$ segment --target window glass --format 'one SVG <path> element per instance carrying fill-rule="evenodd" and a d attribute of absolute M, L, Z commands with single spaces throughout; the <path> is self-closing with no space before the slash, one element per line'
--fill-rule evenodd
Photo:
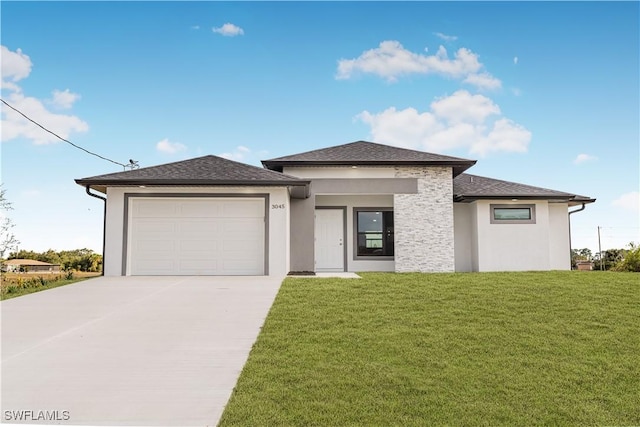
<path fill-rule="evenodd" d="M 357 256 L 394 256 L 394 247 L 393 236 L 394 232 L 393 225 L 393 211 L 356 211 L 357 231 Z"/>
<path fill-rule="evenodd" d="M 506 204 L 502 205 L 494 204 L 490 204 L 490 224 L 536 224 L 536 217 L 535 204 Z"/>
<path fill-rule="evenodd" d="M 499 220 L 531 220 L 531 208 L 494 208 L 494 219 Z"/>
<path fill-rule="evenodd" d="M 382 212 L 374 212 L 358 211 L 358 232 L 382 232 Z"/>

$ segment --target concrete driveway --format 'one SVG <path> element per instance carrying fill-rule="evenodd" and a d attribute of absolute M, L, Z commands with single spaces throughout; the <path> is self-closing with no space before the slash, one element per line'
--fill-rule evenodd
<path fill-rule="evenodd" d="M 28 422 L 43 416 L 39 421 L 48 424 L 117 425 L 216 425 L 283 279 L 267 277 L 102 277 L 2 302 L 2 359 L 1 396 L 2 422 L 16 422 L 20 416 Z"/>

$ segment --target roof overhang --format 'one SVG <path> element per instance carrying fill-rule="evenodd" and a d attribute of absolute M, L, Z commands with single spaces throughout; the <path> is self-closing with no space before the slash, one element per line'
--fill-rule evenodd
<path fill-rule="evenodd" d="M 284 167 L 300 166 L 307 167 L 320 167 L 343 166 L 420 166 L 424 167 L 433 166 L 441 166 L 452 167 L 453 171 L 453 177 L 457 176 L 476 164 L 476 160 L 452 161 L 395 161 L 391 160 L 359 161 L 340 160 L 326 161 L 291 161 L 263 160 L 262 163 L 265 168 L 282 173 Z"/>
<path fill-rule="evenodd" d="M 593 203 L 597 200 L 595 199 L 582 196 L 568 195 L 490 195 L 474 195 L 470 194 L 466 195 L 460 194 L 454 194 L 454 202 L 465 203 L 469 203 L 478 200 L 506 200 L 510 201 L 531 200 L 546 200 L 552 203 L 567 203 L 571 206 L 577 206 L 577 205 Z"/>
<path fill-rule="evenodd" d="M 131 179 L 125 180 L 121 179 L 105 180 L 81 179 L 76 179 L 75 182 L 79 185 L 106 194 L 108 187 L 136 187 L 140 188 L 155 187 L 162 187 L 166 188 L 171 187 L 285 187 L 289 188 L 292 198 L 304 198 L 309 197 L 310 191 L 310 180 L 297 179 L 295 180 L 276 180 L 272 181 L 264 180 L 243 181 L 237 180 L 218 180 L 212 181 L 200 180 L 196 181 L 192 180 L 166 179 L 161 180 Z"/>

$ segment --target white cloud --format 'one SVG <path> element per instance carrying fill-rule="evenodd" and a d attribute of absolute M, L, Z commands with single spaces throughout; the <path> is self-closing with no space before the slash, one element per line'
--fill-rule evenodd
<path fill-rule="evenodd" d="M 216 27 L 212 28 L 212 32 L 220 34 L 224 36 L 232 37 L 244 34 L 244 30 L 241 28 L 231 23 L 226 23 L 220 27 Z"/>
<path fill-rule="evenodd" d="M 3 97 L 8 103 L 28 117 L 63 138 L 68 139 L 72 132 L 86 132 L 89 128 L 88 124 L 75 115 L 54 113 L 48 110 L 42 101 L 36 98 L 25 96 L 17 82 L 28 77 L 31 71 L 32 65 L 31 59 L 18 48 L 14 53 L 4 46 L 0 46 L 2 61 L 2 88 L 10 92 Z M 19 138 L 31 139 L 36 144 L 43 144 L 59 142 L 58 138 L 37 126 L 12 109 L 2 103 L 1 110 L 1 142 Z M 68 90 L 63 91 L 53 90 L 53 99 L 45 101 L 59 108 L 69 108 L 81 96 Z"/>
<path fill-rule="evenodd" d="M 52 93 L 53 97 L 50 101 L 51 104 L 58 108 L 63 109 L 70 109 L 75 101 L 79 100 L 81 95 L 74 93 L 70 92 L 67 88 L 65 91 L 54 90 Z"/>
<path fill-rule="evenodd" d="M 429 111 L 421 112 L 412 107 L 401 110 L 391 107 L 379 113 L 364 111 L 355 117 L 370 126 L 371 137 L 374 141 L 407 148 L 422 149 L 429 151 L 440 152 L 465 148 L 471 153 L 484 156 L 492 152 L 526 152 L 531 138 L 531 133 L 524 127 L 502 116 L 499 106 L 490 99 L 482 95 L 472 95 L 463 89 L 449 96 L 437 99 L 431 103 Z"/>
<path fill-rule="evenodd" d="M 10 104 L 30 118 L 63 138 L 68 139 L 73 132 L 86 132 L 89 128 L 88 124 L 75 115 L 59 114 L 53 113 L 47 109 L 41 101 L 32 97 L 25 97 L 21 92 L 16 92 L 11 94 L 7 97 Z M 45 144 L 59 142 L 59 139 L 27 120 L 23 117 L 3 104 L 2 107 L 2 129 L 1 138 L 3 142 L 22 137 L 32 140 L 36 144 Z"/>
<path fill-rule="evenodd" d="M 485 121 L 489 116 L 493 115 L 500 114 L 500 108 L 490 99 L 482 95 L 472 95 L 468 92 L 464 90 L 460 90 L 449 96 L 440 98 L 431 103 L 431 109 L 438 117 L 443 119 L 450 123 L 468 122 L 481 123 Z"/>
<path fill-rule="evenodd" d="M 513 59 L 514 65 L 517 65 L 519 61 L 519 59 L 516 55 Z"/>
<path fill-rule="evenodd" d="M 166 138 L 156 143 L 156 149 L 160 152 L 168 154 L 175 154 L 182 151 L 184 151 L 188 148 L 183 144 L 175 142 L 171 142 Z"/>
<path fill-rule="evenodd" d="M 458 37 L 457 36 L 447 35 L 440 32 L 435 32 L 434 35 L 443 40 L 447 42 L 454 41 L 458 39 Z"/>
<path fill-rule="evenodd" d="M 359 57 L 352 59 L 342 59 L 338 61 L 338 67 L 336 79 L 348 79 L 359 73 L 367 73 L 377 75 L 391 82 L 396 81 L 399 76 L 410 74 L 437 74 L 449 78 L 468 79 L 468 83 L 484 88 L 500 86 L 500 81 L 486 72 L 482 72 L 483 66 L 478 59 L 478 55 L 465 48 L 461 48 L 456 51 L 453 58 L 449 58 L 448 53 L 442 45 L 434 55 L 426 55 L 412 52 L 406 49 L 397 41 L 382 41 L 378 47 L 364 52 Z"/>
<path fill-rule="evenodd" d="M 473 85 L 480 89 L 492 90 L 497 89 L 501 87 L 501 81 L 493 76 L 486 72 L 481 73 L 469 74 L 462 82 Z"/>
<path fill-rule="evenodd" d="M 478 142 L 471 146 L 470 152 L 482 156 L 484 156 L 491 152 L 497 151 L 512 152 L 526 152 L 531 138 L 531 132 L 522 126 L 506 118 L 501 118 L 496 120 L 491 131 L 484 137 L 479 138 Z"/>
<path fill-rule="evenodd" d="M 233 150 L 218 154 L 218 156 L 228 159 L 256 166 L 261 166 L 260 160 L 268 157 L 269 152 L 266 150 L 255 150 L 241 145 L 234 148 Z"/>
<path fill-rule="evenodd" d="M 614 205 L 621 208 L 635 212 L 640 211 L 640 193 L 636 191 L 623 194 L 611 203 Z"/>
<path fill-rule="evenodd" d="M 585 162 L 597 160 L 597 157 L 592 155 L 586 154 L 580 154 L 574 159 L 573 163 L 576 164 L 580 164 Z"/>
<path fill-rule="evenodd" d="M 29 56 L 22 53 L 21 49 L 17 49 L 14 53 L 5 46 L 0 46 L 1 68 L 1 87 L 15 91 L 21 90 L 15 83 L 25 78 L 31 73 L 32 63 Z"/>
<path fill-rule="evenodd" d="M 240 145 L 235 148 L 232 152 L 227 152 L 219 154 L 217 156 L 232 160 L 239 161 L 243 161 L 247 156 L 251 155 L 252 151 L 248 148 L 244 146 Z"/>

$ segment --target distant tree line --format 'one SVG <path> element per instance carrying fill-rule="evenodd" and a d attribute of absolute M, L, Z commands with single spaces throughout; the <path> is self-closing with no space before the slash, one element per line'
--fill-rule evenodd
<path fill-rule="evenodd" d="M 89 249 L 80 249 L 60 251 L 55 251 L 51 248 L 45 252 L 37 252 L 25 250 L 21 250 L 10 253 L 7 259 L 30 259 L 60 265 L 63 270 L 74 270 L 88 272 L 101 272 L 103 259 L 101 254 L 96 253 Z"/>
<path fill-rule="evenodd" d="M 610 249 L 594 253 L 588 248 L 580 249 L 573 249 L 571 254 L 572 268 L 576 268 L 578 261 L 584 260 L 593 262 L 593 270 L 602 270 L 623 271 L 640 272 L 640 245 L 631 242 L 628 249 Z"/>

